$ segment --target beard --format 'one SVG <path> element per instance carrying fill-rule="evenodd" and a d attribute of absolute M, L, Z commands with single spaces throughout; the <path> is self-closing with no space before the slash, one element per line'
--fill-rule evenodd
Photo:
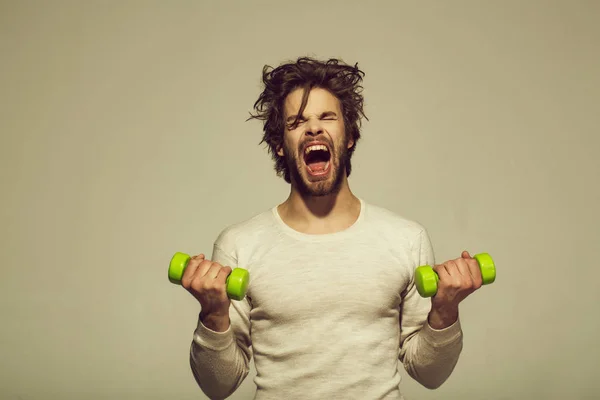
<path fill-rule="evenodd" d="M 338 193 L 341 187 L 346 171 L 348 152 L 348 138 L 344 138 L 343 143 L 337 145 L 337 146 L 330 144 L 330 171 L 328 175 L 325 179 L 316 181 L 311 181 L 306 172 L 306 165 L 303 157 L 297 155 L 302 154 L 303 144 L 299 144 L 298 150 L 294 152 L 284 144 L 284 154 L 289 171 L 292 184 L 296 184 L 297 191 L 304 197 L 311 196 L 316 197 L 320 197 Z"/>

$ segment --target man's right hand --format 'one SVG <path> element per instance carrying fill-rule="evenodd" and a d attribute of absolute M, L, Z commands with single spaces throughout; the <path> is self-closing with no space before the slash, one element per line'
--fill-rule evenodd
<path fill-rule="evenodd" d="M 226 292 L 226 280 L 232 269 L 227 266 L 223 266 L 218 263 L 206 260 L 204 254 L 200 254 L 191 258 L 185 270 L 181 280 L 182 286 L 198 300 L 201 306 L 200 319 L 205 326 L 213 331 L 222 332 L 226 331 L 230 327 L 229 314 L 230 300 Z"/>

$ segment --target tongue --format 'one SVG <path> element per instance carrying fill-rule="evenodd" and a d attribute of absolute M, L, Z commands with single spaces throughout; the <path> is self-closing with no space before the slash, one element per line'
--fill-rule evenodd
<path fill-rule="evenodd" d="M 308 165 L 312 172 L 320 172 L 324 170 L 326 165 L 326 162 L 312 162 L 314 163 L 309 163 Z"/>

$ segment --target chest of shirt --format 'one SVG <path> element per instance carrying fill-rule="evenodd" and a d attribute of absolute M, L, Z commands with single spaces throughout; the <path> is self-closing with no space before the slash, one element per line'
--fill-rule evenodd
<path fill-rule="evenodd" d="M 396 248 L 388 248 L 375 241 L 366 238 L 358 242 L 340 243 L 307 243 L 299 242 L 281 243 L 276 246 L 268 247 L 248 255 L 246 260 L 239 260 L 246 263 L 251 274 L 248 295 L 252 304 L 254 318 L 283 321 L 289 319 L 308 318 L 337 309 L 338 317 L 347 313 L 355 318 L 371 318 L 376 315 L 388 315 L 399 308 L 402 293 L 407 287 L 414 264 L 410 249 Z"/>

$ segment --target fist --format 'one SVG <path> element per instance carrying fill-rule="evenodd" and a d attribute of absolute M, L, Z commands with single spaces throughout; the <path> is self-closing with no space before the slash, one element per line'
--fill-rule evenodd
<path fill-rule="evenodd" d="M 479 264 L 467 251 L 463 251 L 461 257 L 433 267 L 439 278 L 437 293 L 432 299 L 432 306 L 435 308 L 454 308 L 468 296 L 482 286 L 482 278 Z"/>
<path fill-rule="evenodd" d="M 205 259 L 204 253 L 191 257 L 185 270 L 181 280 L 181 285 L 198 300 L 201 306 L 201 314 L 221 317 L 228 316 L 230 301 L 226 291 L 226 280 L 232 269 L 227 266 L 223 266 L 218 263 Z"/>

